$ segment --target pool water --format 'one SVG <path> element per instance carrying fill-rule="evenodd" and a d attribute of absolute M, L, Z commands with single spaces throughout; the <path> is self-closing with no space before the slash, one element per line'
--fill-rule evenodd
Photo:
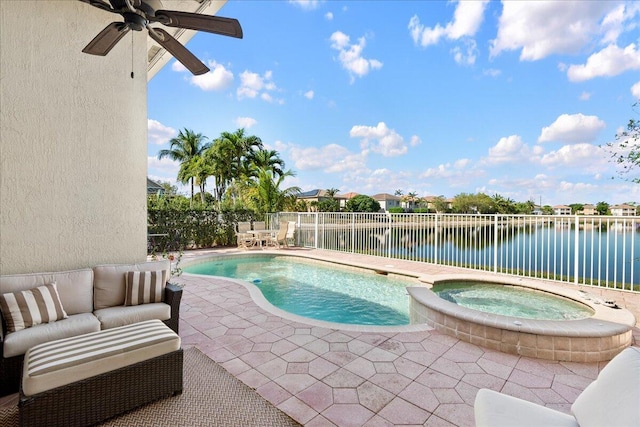
<path fill-rule="evenodd" d="M 256 257 L 233 258 L 217 260 L 187 267 L 182 270 L 186 273 L 221 276 L 244 280 L 252 283 L 257 286 L 268 301 L 276 307 L 298 315 L 319 320 L 349 324 L 374 325 L 409 325 L 409 298 L 405 288 L 412 285 L 412 281 L 392 278 L 371 273 L 357 272 L 338 266 L 326 267 L 319 263 L 307 263 L 278 257 L 260 256 Z"/>
<path fill-rule="evenodd" d="M 494 314 L 541 320 L 574 320 L 586 318 L 593 315 L 593 311 L 588 307 L 578 302 L 550 294 L 521 287 L 496 284 L 461 282 L 448 282 L 441 284 L 436 284 L 431 290 L 440 297 L 455 304 L 476 310 Z"/>

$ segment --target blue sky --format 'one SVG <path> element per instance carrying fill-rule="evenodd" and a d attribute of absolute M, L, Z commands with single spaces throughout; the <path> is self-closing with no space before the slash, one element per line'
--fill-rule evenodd
<path fill-rule="evenodd" d="M 175 183 L 178 165 L 167 159 L 157 160 L 157 154 L 184 127 L 214 139 L 222 132 L 244 127 L 249 134 L 259 136 L 268 148 L 275 149 L 297 175 L 283 184 L 307 190 L 333 188 L 370 195 L 398 190 L 431 196 L 481 192 L 545 204 L 640 202 L 640 186 L 619 178 L 608 153 L 599 146 L 613 141 L 631 118 L 639 118 L 640 108 L 631 106 L 640 99 L 640 2 L 606 1 L 519 2 L 515 1 L 228 1 L 217 15 L 237 18 L 243 27 L 244 40 L 203 33 L 196 34 L 186 46 L 213 71 L 195 78 L 172 59 L 148 84 L 149 178 Z"/>

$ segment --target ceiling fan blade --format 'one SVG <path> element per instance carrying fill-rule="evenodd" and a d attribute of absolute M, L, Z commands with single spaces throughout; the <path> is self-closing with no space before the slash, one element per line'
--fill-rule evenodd
<path fill-rule="evenodd" d="M 170 53 L 190 71 L 195 75 L 199 75 L 207 73 L 210 69 L 196 57 L 185 47 L 163 29 L 149 27 L 149 35 L 164 48 Z"/>
<path fill-rule="evenodd" d="M 107 1 L 103 0 L 79 0 L 81 1 L 103 10 L 111 12 L 115 12 L 112 7 Z"/>
<path fill-rule="evenodd" d="M 110 51 L 119 41 L 123 36 L 129 32 L 129 28 L 126 24 L 118 22 L 113 22 L 103 29 L 82 51 L 82 52 L 95 55 L 106 56 Z"/>
<path fill-rule="evenodd" d="M 182 28 L 213 33 L 238 38 L 243 38 L 243 32 L 240 24 L 237 19 L 205 15 L 195 13 L 167 10 L 159 10 L 155 12 L 155 17 L 150 17 L 152 20 L 157 21 L 167 26 Z"/>

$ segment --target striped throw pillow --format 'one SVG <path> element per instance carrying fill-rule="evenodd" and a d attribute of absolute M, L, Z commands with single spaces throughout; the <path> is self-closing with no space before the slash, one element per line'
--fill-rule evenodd
<path fill-rule="evenodd" d="M 125 273 L 126 281 L 125 306 L 130 306 L 151 303 L 155 303 L 162 302 L 163 298 L 164 290 L 166 283 L 166 270 L 160 270 L 158 271 L 132 271 Z"/>
<path fill-rule="evenodd" d="M 55 282 L 27 290 L 4 294 L 0 296 L 0 309 L 7 325 L 7 332 L 14 332 L 44 323 L 51 323 L 68 317 L 62 306 Z"/>

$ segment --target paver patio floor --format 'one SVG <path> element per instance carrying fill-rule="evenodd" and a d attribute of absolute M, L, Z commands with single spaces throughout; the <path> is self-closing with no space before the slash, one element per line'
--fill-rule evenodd
<path fill-rule="evenodd" d="M 225 279 L 184 274 L 173 281 L 185 284 L 181 310 L 180 333 L 184 347 L 196 346 L 235 376 L 294 419 L 307 426 L 389 426 L 393 425 L 474 426 L 473 403 L 479 388 L 488 388 L 566 412 L 577 396 L 596 376 L 605 363 L 577 363 L 548 361 L 506 354 L 476 346 L 426 328 L 414 331 L 346 330 L 336 327 L 317 326 L 317 322 L 293 320 L 271 313 L 256 304 L 245 286 Z M 452 268 L 324 251 L 312 251 L 317 258 L 368 263 L 382 262 L 410 270 L 432 273 L 451 272 Z M 614 298 L 640 318 L 640 294 L 616 293 Z M 183 260 L 205 255 L 234 252 L 230 250 L 216 251 L 188 251 Z M 634 329 L 634 344 L 640 343 L 640 328 Z M 589 289 L 595 294 L 602 291 Z"/>

